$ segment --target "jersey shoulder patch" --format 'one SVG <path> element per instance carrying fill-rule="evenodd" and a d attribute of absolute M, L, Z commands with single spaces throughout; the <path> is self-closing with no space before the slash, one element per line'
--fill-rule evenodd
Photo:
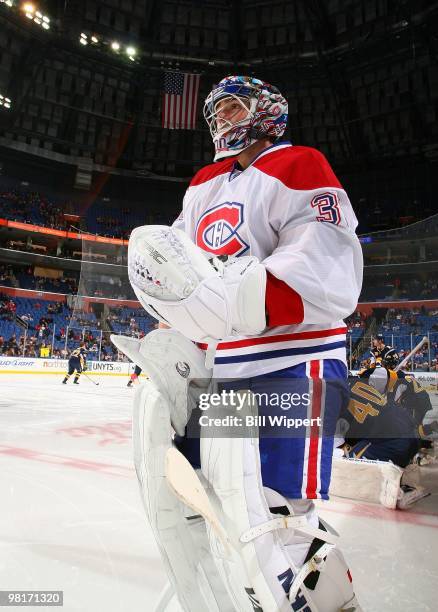
<path fill-rule="evenodd" d="M 288 188 L 298 190 L 310 190 L 329 187 L 339 188 L 343 188 L 333 171 L 325 156 L 319 151 L 311 147 L 297 146 L 289 146 L 291 147 L 282 148 L 277 151 L 274 150 L 266 155 L 262 155 L 253 165 L 253 167 L 268 175 L 278 179 Z"/>
<path fill-rule="evenodd" d="M 235 162 L 235 158 L 233 157 L 206 166 L 197 172 L 191 181 L 189 186 L 191 187 L 199 185 L 230 171 Z"/>

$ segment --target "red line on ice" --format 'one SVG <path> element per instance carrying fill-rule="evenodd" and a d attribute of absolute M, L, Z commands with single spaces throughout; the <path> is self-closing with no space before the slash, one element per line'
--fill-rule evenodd
<path fill-rule="evenodd" d="M 318 510 L 347 515 L 351 517 L 357 516 L 380 520 L 409 524 L 433 528 L 438 528 L 438 513 L 430 512 L 402 510 L 394 510 L 383 507 L 382 506 L 344 501 L 346 502 L 334 501 L 333 500 L 325 503 L 318 504 Z"/>
<path fill-rule="evenodd" d="M 59 465 L 87 471 L 91 471 L 119 477 L 130 478 L 132 477 L 133 468 L 119 465 L 113 465 L 105 463 L 92 461 L 70 457 L 51 454 L 36 450 L 17 447 L 13 447 L 5 445 L 0 445 L 0 455 L 5 455 L 23 459 L 45 463 L 55 465 Z"/>

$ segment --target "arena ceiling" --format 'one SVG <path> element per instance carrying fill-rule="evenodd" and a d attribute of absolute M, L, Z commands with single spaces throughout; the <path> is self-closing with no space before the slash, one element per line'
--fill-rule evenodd
<path fill-rule="evenodd" d="M 195 64 L 216 63 L 222 66 L 255 68 L 265 63 L 271 66 L 287 66 L 292 62 L 321 62 L 323 58 L 364 52 L 380 48 L 384 40 L 387 53 L 406 45 L 408 40 L 412 43 L 418 33 L 427 45 L 437 41 L 436 17 L 437 3 L 421 0 L 181 0 L 49 0 L 43 4 L 68 36 L 75 30 L 89 28 L 99 34 L 120 37 L 124 42 L 137 44 L 144 56 L 169 58 Z"/>
<path fill-rule="evenodd" d="M 290 100 L 289 137 L 296 143 L 319 147 L 341 173 L 354 172 L 358 182 L 365 168 L 399 160 L 396 172 L 388 178 L 393 182 L 407 164 L 420 164 L 427 181 L 430 166 L 438 157 L 438 3 L 421 0 L 102 0 L 47 0 L 33 3 L 51 19 L 47 32 L 22 17 L 19 0 L 13 0 L 14 10 L 0 0 L 0 93 L 13 100 L 9 112 L 0 109 L 1 145 L 37 151 L 48 157 L 61 156 L 90 160 L 95 164 L 170 177 L 187 177 L 212 158 L 212 145 L 202 118 L 202 103 L 198 109 L 198 119 L 195 130 L 162 130 L 160 117 L 164 73 L 168 70 L 200 73 L 200 101 L 206 96 L 212 84 L 229 73 L 250 73 L 276 84 Z M 123 51 L 128 46 L 135 47 L 135 57 L 130 61 Z M 120 43 L 120 51 L 112 52 L 112 41 Z M 412 185 L 401 185 L 400 190 L 410 192 Z M 79 44 L 81 35 L 86 35 L 88 44 Z M 375 178 L 375 191 L 381 191 L 379 179 Z M 100 42 L 91 44 L 92 35 Z"/>

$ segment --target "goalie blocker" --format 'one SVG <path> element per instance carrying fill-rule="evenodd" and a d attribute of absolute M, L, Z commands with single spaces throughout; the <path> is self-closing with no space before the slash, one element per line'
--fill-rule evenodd
<path fill-rule="evenodd" d="M 183 352 L 187 351 L 185 361 L 190 371 L 205 375 L 203 352 L 173 330 L 156 330 L 140 341 L 113 339 L 122 352 L 124 344 L 128 355 L 148 373 L 149 347 L 153 345 L 154 363 L 159 357 L 159 346 L 163 340 L 163 353 L 158 363 L 167 376 L 151 375 L 152 381 L 136 391 L 133 425 L 136 470 L 147 515 L 173 588 L 183 609 L 190 612 L 275 611 L 298 610 L 310 612 L 361 611 L 353 592 L 350 574 L 341 553 L 335 543 L 337 536 L 327 524 L 315 521 L 311 502 L 289 500 L 272 490 L 262 487 L 258 439 L 201 439 L 201 471 L 198 475 L 179 452 L 172 449 L 172 422 L 180 429 L 190 414 L 190 402 L 181 401 L 182 395 L 174 393 L 174 388 L 182 388 L 177 365 Z M 172 354 L 173 337 L 178 349 Z"/>

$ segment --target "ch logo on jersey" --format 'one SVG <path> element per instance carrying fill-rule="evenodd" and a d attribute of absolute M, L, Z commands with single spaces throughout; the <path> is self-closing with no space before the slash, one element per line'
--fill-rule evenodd
<path fill-rule="evenodd" d="M 315 219 L 320 222 L 326 222 L 338 225 L 340 224 L 341 218 L 339 203 L 336 193 L 330 192 L 319 194 L 314 197 L 311 202 L 311 206 L 318 209 L 319 216 Z"/>
<path fill-rule="evenodd" d="M 195 236 L 197 245 L 202 249 L 217 255 L 241 255 L 249 249 L 249 245 L 244 241 L 238 231 L 241 227 L 244 221 L 243 214 L 243 204 L 235 202 L 226 202 L 210 209 L 202 215 L 197 225 Z"/>

